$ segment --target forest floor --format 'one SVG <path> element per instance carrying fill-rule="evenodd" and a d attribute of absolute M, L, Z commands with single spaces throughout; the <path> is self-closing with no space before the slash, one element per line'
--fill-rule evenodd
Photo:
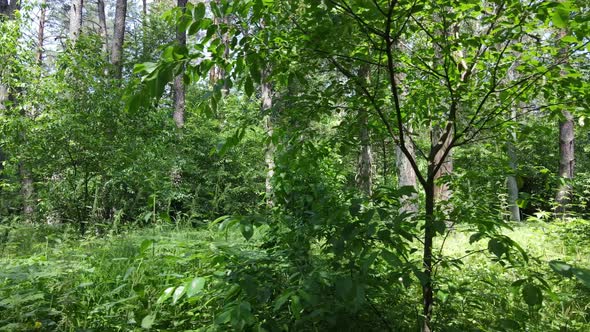
<path fill-rule="evenodd" d="M 0 243 L 0 331 L 39 330 L 84 330 L 98 326 L 107 326 L 113 330 L 125 330 L 143 325 L 147 316 L 154 311 L 175 310 L 166 307 L 161 295 L 167 288 L 177 286 L 200 274 L 212 273 L 210 266 L 222 266 L 215 273 L 221 273 L 231 262 L 209 264 L 205 260 L 215 260 L 218 253 L 240 251 L 253 255 L 259 252 L 260 233 L 246 242 L 238 231 L 221 232 L 217 229 L 182 227 L 157 227 L 140 230 L 132 230 L 115 235 L 79 238 L 72 229 L 64 226 L 45 226 L 8 228 L 0 225 L 0 234 L 8 233 Z M 437 296 L 441 321 L 472 321 L 476 328 L 480 317 L 496 315 L 507 330 L 525 316 L 533 319 L 541 326 L 557 330 L 566 325 L 570 331 L 590 331 L 590 292 L 574 279 L 565 279 L 551 271 L 547 263 L 552 260 L 562 260 L 580 267 L 590 267 L 589 222 L 583 222 L 559 227 L 545 223 L 526 223 L 504 233 L 521 245 L 528 253 L 529 263 L 524 267 L 502 266 L 491 259 L 487 249 L 487 240 L 470 244 L 470 234 L 458 232 L 452 234 L 446 239 L 444 253 L 448 257 L 458 258 L 468 255 L 460 266 L 454 266 L 452 258 L 437 271 L 439 283 Z M 544 308 L 534 311 L 528 310 L 515 286 L 519 282 L 533 282 L 543 288 Z"/>

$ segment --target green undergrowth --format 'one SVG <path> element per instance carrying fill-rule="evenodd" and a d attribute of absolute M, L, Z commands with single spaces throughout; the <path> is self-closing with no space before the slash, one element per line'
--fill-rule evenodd
<path fill-rule="evenodd" d="M 80 239 L 73 230 L 63 226 L 0 227 L 0 331 L 225 331 L 234 330 L 257 331 L 278 331 L 373 330 L 414 331 L 416 326 L 412 325 L 419 307 L 415 300 L 420 294 L 419 285 L 383 285 L 376 289 L 366 289 L 365 302 L 348 301 L 338 293 L 345 286 L 331 269 L 327 258 L 311 253 L 312 267 L 301 268 L 288 261 L 283 252 L 268 250 L 262 240 L 264 228 L 258 228 L 250 240 L 246 241 L 239 230 L 219 231 L 218 227 L 160 227 Z M 456 231 L 446 238 L 443 252 L 446 263 L 440 263 L 436 276 L 436 311 L 434 321 L 439 331 L 590 331 L 590 290 L 576 278 L 565 278 L 552 271 L 547 262 L 558 260 L 580 267 L 590 267 L 589 222 L 577 221 L 565 224 L 523 224 L 506 233 L 529 253 L 527 266 L 503 266 L 489 253 L 487 241 L 470 241 L 471 233 Z M 541 305 L 528 305 L 522 292 L 529 292 L 528 296 L 540 296 Z M 387 267 L 374 269 L 389 274 Z"/>

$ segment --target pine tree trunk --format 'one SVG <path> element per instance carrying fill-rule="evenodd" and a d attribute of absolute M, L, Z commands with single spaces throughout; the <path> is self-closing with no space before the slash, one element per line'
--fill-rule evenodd
<path fill-rule="evenodd" d="M 71 5 L 70 12 L 69 33 L 69 37 L 72 42 L 75 43 L 79 37 L 81 32 L 83 4 L 83 0 L 72 0 Z"/>
<path fill-rule="evenodd" d="M 177 127 L 181 129 L 184 125 L 185 101 L 185 88 L 183 78 L 183 73 L 175 77 L 173 85 L 174 95 L 174 111 L 173 118 Z M 177 27 L 176 36 L 177 41 L 180 46 L 186 46 L 186 31 L 180 31 Z M 177 0 L 177 7 L 180 8 L 184 13 L 186 7 L 187 0 Z"/>
<path fill-rule="evenodd" d="M 122 76 L 122 60 L 123 46 L 125 34 L 126 19 L 127 5 L 127 0 L 117 0 L 116 6 L 115 17 L 115 21 L 113 39 L 113 43 L 111 53 L 111 61 L 113 65 L 114 69 L 114 77 L 120 79 Z"/>
<path fill-rule="evenodd" d="M 40 4 L 41 8 L 38 30 L 38 35 L 37 50 L 36 59 L 38 64 L 41 65 L 43 60 L 44 50 L 44 41 L 45 37 L 44 32 L 45 32 L 46 12 L 46 0 L 42 0 Z"/>
<path fill-rule="evenodd" d="M 99 31 L 100 35 L 102 38 L 103 45 L 102 49 L 104 54 L 108 54 L 108 30 L 106 20 L 105 5 L 104 0 L 97 0 L 97 7 L 99 23 Z"/>
<path fill-rule="evenodd" d="M 273 100 L 272 97 L 272 88 L 268 77 L 270 73 L 270 69 L 262 71 L 261 102 L 261 109 L 264 115 L 264 127 L 267 137 L 267 142 L 265 152 L 266 173 L 265 184 L 265 190 L 267 206 L 271 209 L 274 205 L 272 180 L 273 178 L 275 170 L 275 162 L 274 157 L 276 149 L 272 139 L 274 129 L 272 111 Z"/>

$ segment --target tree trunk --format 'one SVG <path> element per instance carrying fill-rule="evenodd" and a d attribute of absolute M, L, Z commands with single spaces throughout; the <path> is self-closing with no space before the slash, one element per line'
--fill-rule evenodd
<path fill-rule="evenodd" d="M 262 71 L 261 102 L 261 109 L 264 115 L 264 127 L 267 137 L 267 142 L 265 152 L 265 162 L 267 167 L 266 171 L 265 188 L 266 199 L 267 207 L 271 208 L 274 206 L 273 191 L 272 179 L 274 175 L 275 165 L 274 155 L 275 155 L 276 148 L 273 142 L 273 134 L 274 128 L 273 123 L 272 106 L 273 102 L 272 95 L 272 88 L 268 77 L 270 73 L 270 68 Z"/>
<path fill-rule="evenodd" d="M 72 0 L 71 5 L 70 12 L 69 33 L 69 37 L 72 42 L 75 43 L 80 35 L 81 31 L 82 22 L 83 0 Z"/>
<path fill-rule="evenodd" d="M 99 23 L 99 31 L 100 35 L 102 38 L 103 47 L 102 48 L 104 55 L 108 54 L 108 31 L 107 27 L 105 9 L 105 5 L 104 0 L 97 0 L 97 8 Z"/>
<path fill-rule="evenodd" d="M 433 308 L 433 299 L 434 297 L 432 279 L 432 265 L 433 261 L 432 257 L 433 245 L 433 240 L 435 233 L 434 229 L 435 217 L 435 186 L 433 177 L 430 171 L 426 185 L 424 186 L 425 196 L 425 231 L 424 240 L 423 263 L 425 278 L 422 285 L 423 311 L 423 319 L 422 332 L 431 332 L 430 322 Z"/>
<path fill-rule="evenodd" d="M 0 0 L 0 15 L 9 16 L 7 17 L 11 19 L 14 17 L 14 13 L 15 11 L 20 9 L 20 0 L 10 0 L 12 1 L 6 0 Z"/>
<path fill-rule="evenodd" d="M 209 75 L 210 82 L 213 86 L 220 80 L 224 79 L 222 90 L 222 95 L 225 96 L 229 93 L 229 86 L 227 81 L 225 81 L 226 75 L 225 70 L 218 65 L 214 65 L 211 69 Z M 229 54 L 229 34 L 226 32 L 218 36 L 225 48 L 224 49 L 223 58 L 228 60 Z M 214 17 L 214 23 L 217 25 L 225 24 L 229 24 L 229 21 L 227 17 Z M 211 0 L 216 2 L 221 7 L 221 0 Z M 264 27 L 264 23 L 262 23 L 262 27 Z M 218 31 L 222 31 L 219 28 Z"/>
<path fill-rule="evenodd" d="M 516 132 L 513 130 L 511 130 L 509 139 L 507 140 L 506 145 L 509 162 L 509 166 L 511 170 L 512 174 L 507 176 L 508 201 L 510 212 L 510 218 L 512 221 L 521 222 L 520 209 L 517 202 L 519 196 L 519 192 L 517 180 L 515 175 L 517 171 L 517 158 L 515 149 L 514 144 L 516 141 Z M 513 110 L 511 115 L 512 119 L 516 118 L 516 112 L 517 111 Z"/>
<path fill-rule="evenodd" d="M 175 77 L 173 85 L 174 95 L 174 109 L 173 118 L 177 127 L 181 129 L 184 125 L 185 101 L 185 88 L 183 78 L 183 72 L 181 74 Z M 176 37 L 177 41 L 180 46 L 186 46 L 186 31 L 181 31 L 177 26 Z M 183 14 L 186 9 L 187 0 L 177 0 L 177 7 L 182 9 Z"/>
<path fill-rule="evenodd" d="M 559 148 L 560 154 L 559 167 L 559 171 L 558 175 L 561 181 L 556 196 L 556 201 L 558 205 L 556 211 L 558 216 L 563 219 L 566 215 L 567 207 L 571 199 L 571 194 L 572 188 L 570 183 L 574 176 L 575 159 L 574 146 L 574 117 L 569 111 L 564 109 L 562 112 L 563 118 L 559 123 Z M 568 48 L 563 48 L 560 52 L 560 56 L 567 60 Z M 565 29 L 561 29 L 558 34 L 559 41 L 566 36 L 567 32 Z M 564 77 L 567 73 L 563 69 L 560 74 Z"/>
<path fill-rule="evenodd" d="M 396 145 L 396 168 L 399 188 L 409 186 L 416 188 L 417 184 L 416 175 L 407 156 L 402 151 L 400 147 Z M 416 200 L 418 195 L 415 193 L 411 195 L 402 197 L 400 201 L 401 205 L 400 212 L 413 213 L 417 213 L 419 208 Z M 407 150 L 415 161 L 415 152 L 414 145 L 410 142 L 406 142 L 406 148 Z M 411 131 L 409 129 L 407 137 L 410 137 Z"/>
<path fill-rule="evenodd" d="M 19 162 L 19 172 L 21 179 L 21 189 L 20 193 L 23 200 L 22 205 L 22 210 L 24 217 L 25 221 L 31 222 L 33 217 L 34 211 L 34 200 L 33 202 L 34 192 L 33 181 L 31 172 L 24 166 L 23 162 Z"/>
<path fill-rule="evenodd" d="M 557 212 L 562 218 L 565 217 L 567 206 L 571 197 L 571 184 L 568 182 L 573 179 L 574 175 L 575 158 L 574 151 L 574 120 L 573 116 L 569 111 L 563 110 L 562 112 L 564 119 L 559 122 L 559 145 L 560 151 L 559 176 L 562 181 L 558 190 L 556 197 L 556 201 L 558 204 Z"/>
<path fill-rule="evenodd" d="M 127 5 L 127 0 L 117 0 L 116 6 L 115 17 L 115 21 L 113 39 L 113 43 L 111 53 L 111 61 L 113 65 L 114 69 L 114 77 L 121 80 L 122 74 L 122 60 L 123 46 L 125 34 L 126 19 Z"/>
<path fill-rule="evenodd" d="M 372 196 L 373 163 L 372 148 L 370 138 L 368 124 L 368 111 L 364 109 L 359 109 L 358 114 L 359 135 L 360 141 L 360 151 L 358 160 L 356 180 L 358 188 L 367 196 Z"/>
<path fill-rule="evenodd" d="M 448 149 L 451 142 L 453 135 L 452 131 L 448 136 L 442 147 L 438 152 L 435 157 L 434 163 L 438 164 L 442 163 L 442 165 L 437 172 L 434 177 L 434 194 L 435 200 L 445 202 L 449 200 L 451 196 L 451 191 L 447 183 L 440 183 L 440 178 L 447 175 L 451 174 L 453 170 L 452 154 L 449 152 L 447 156 L 442 161 L 443 152 Z M 442 133 L 442 129 L 438 128 L 434 128 L 432 136 L 433 146 L 441 139 Z"/>
<path fill-rule="evenodd" d="M 42 0 L 40 6 L 41 6 L 40 11 L 41 9 L 38 30 L 38 39 L 36 59 L 38 64 L 41 65 L 43 60 L 44 48 L 44 36 L 46 17 L 46 0 Z"/>
<path fill-rule="evenodd" d="M 22 198 L 22 210 L 24 218 L 27 222 L 31 222 L 33 217 L 34 209 L 33 195 L 34 193 L 32 176 L 29 170 L 24 165 L 22 160 L 18 165 L 18 169 L 21 180 L 21 189 L 20 193 Z M 14 12 L 20 8 L 20 1 L 14 0 L 10 2 L 6 0 L 0 0 L 0 15 L 6 16 L 11 20 L 14 16 Z M 10 100 L 14 104 L 16 102 L 13 95 L 11 95 L 10 87 L 3 81 L 0 85 L 0 109 L 5 109 L 6 107 L 5 102 Z M 22 144 L 25 144 L 26 138 L 25 132 L 21 131 L 19 134 Z M 22 116 L 27 116 L 28 114 L 23 113 Z"/>

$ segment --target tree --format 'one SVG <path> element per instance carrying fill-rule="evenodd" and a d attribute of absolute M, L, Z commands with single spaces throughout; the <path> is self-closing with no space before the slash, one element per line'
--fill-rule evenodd
<path fill-rule="evenodd" d="M 79 37 L 81 32 L 83 16 L 82 16 L 84 1 L 82 0 L 72 0 L 70 8 L 69 36 L 69 38 L 74 44 Z"/>
<path fill-rule="evenodd" d="M 559 122 L 559 168 L 558 175 L 561 182 L 556 195 L 556 201 L 558 205 L 557 212 L 563 218 L 566 212 L 567 206 L 570 200 L 571 190 L 571 181 L 574 177 L 575 156 L 574 153 L 574 118 L 571 112 L 563 108 Z M 560 50 L 559 55 L 562 59 L 559 60 L 567 64 L 568 50 L 566 48 Z M 561 28 L 557 36 L 561 40 L 567 36 L 567 31 Z M 564 76 L 568 74 L 563 70 L 559 73 Z"/>
<path fill-rule="evenodd" d="M 123 46 L 125 36 L 126 22 L 127 4 L 127 0 L 117 0 L 116 5 L 114 28 L 113 41 L 111 53 L 111 62 L 114 68 L 114 77 L 120 79 L 122 76 L 122 68 Z"/>
<path fill-rule="evenodd" d="M 173 85 L 174 95 L 174 109 L 173 118 L 178 128 L 182 128 L 184 125 L 185 97 L 184 74 L 182 73 L 175 77 Z M 186 47 L 186 31 L 178 27 L 177 26 L 176 33 L 176 40 L 179 47 Z M 184 15 L 186 8 L 187 0 L 178 0 L 177 6 L 180 10 L 180 15 Z"/>
<path fill-rule="evenodd" d="M 253 54 L 273 50 L 277 68 L 290 68 L 286 79 L 276 79 L 278 84 L 292 77 L 319 77 L 327 72 L 338 73 L 325 89 L 333 93 L 305 90 L 299 97 L 305 101 L 325 98 L 330 106 L 357 96 L 353 92 L 359 90 L 362 103 L 376 115 L 380 128 L 397 146 L 409 164 L 423 194 L 421 220 L 414 223 L 413 236 L 420 239 L 422 257 L 419 264 L 411 268 L 422 287 L 422 331 L 431 331 L 437 266 L 445 260 L 435 252 L 435 238 L 448 232 L 445 222 L 450 218 L 456 218 L 476 231 L 476 239 L 488 237 L 490 252 L 500 260 L 513 260 L 509 254 L 515 244 L 501 234 L 502 220 L 488 223 L 468 218 L 460 219 L 460 211 L 452 213 L 443 208 L 451 192 L 441 182 L 452 170 L 451 157 L 453 150 L 497 134 L 499 129 L 504 130 L 511 110 L 519 102 L 529 100 L 543 89 L 542 81 L 555 73 L 562 60 L 537 56 L 555 52 L 555 45 L 540 37 L 543 33 L 539 26 L 548 26 L 561 19 L 562 8 L 543 2 L 524 5 L 518 0 L 512 0 L 489 4 L 478 0 L 469 3 L 440 1 L 353 1 L 330 0 L 322 1 L 286 1 L 252 2 L 222 10 L 211 4 L 211 10 L 217 17 L 231 13 L 238 17 L 236 27 L 212 24 L 203 20 L 204 10 L 194 10 L 195 33 L 200 29 L 208 32 L 201 44 L 202 50 L 175 59 L 169 56 L 145 73 L 146 83 L 152 86 L 180 63 L 187 63 L 211 53 L 211 61 L 189 69 L 194 75 L 203 75 L 211 66 L 233 64 L 232 76 L 250 97 L 253 92 L 253 83 L 261 83 L 259 72 L 261 60 Z M 219 33 L 232 32 L 236 46 L 230 59 L 220 50 L 222 42 L 210 43 L 214 29 L 220 27 Z M 239 23 L 252 24 L 271 12 L 273 17 L 260 35 L 243 32 Z M 367 63 L 380 75 L 369 84 L 354 70 Z M 508 78 L 511 65 L 519 60 L 519 78 L 516 82 Z M 586 47 L 580 38 L 568 54 Z M 285 112 L 299 120 L 298 106 Z M 535 35 L 534 42 L 524 44 L 522 36 Z M 342 255 L 343 247 L 333 244 L 335 255 Z M 310 246 L 298 237 L 299 251 Z M 278 45 L 265 46 L 262 41 L 275 41 Z M 288 66 L 296 58 L 303 66 Z M 351 215 L 359 213 L 352 202 Z M 213 93 L 212 104 L 217 104 L 219 98 Z M 396 47 L 405 40 L 409 41 L 404 48 Z M 416 139 L 408 128 L 422 135 Z M 315 237 L 326 233 L 310 231 Z M 343 85 L 355 88 L 336 90 Z M 301 210 L 310 208 L 303 201 Z M 326 105 L 310 102 L 319 108 Z M 407 258 L 400 253 L 399 261 Z"/>
<path fill-rule="evenodd" d="M 103 40 L 103 52 L 105 55 L 108 54 L 108 33 L 106 17 L 105 10 L 105 5 L 104 0 L 97 0 L 97 14 L 99 22 L 99 32 Z"/>
<path fill-rule="evenodd" d="M 360 151 L 358 159 L 356 179 L 357 184 L 360 189 L 365 195 L 370 196 L 372 195 L 373 163 L 372 149 L 369 132 L 369 115 L 367 110 L 363 108 L 359 108 L 357 112 L 360 144 Z M 370 67 L 367 65 L 362 65 L 358 76 L 367 82 L 364 84 L 369 84 L 370 78 Z"/>

